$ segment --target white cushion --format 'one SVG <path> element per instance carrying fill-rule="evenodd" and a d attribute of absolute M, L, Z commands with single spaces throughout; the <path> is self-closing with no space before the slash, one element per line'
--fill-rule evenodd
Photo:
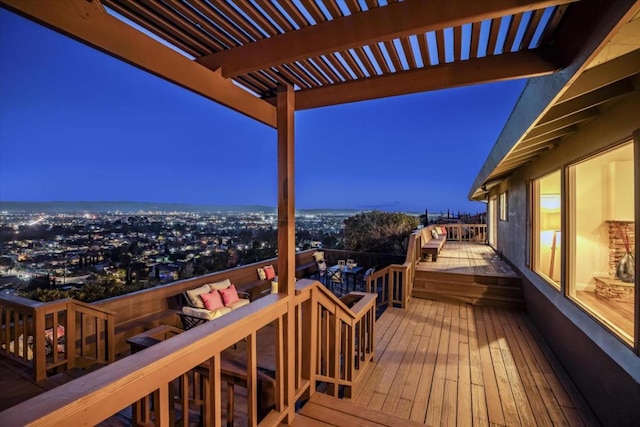
<path fill-rule="evenodd" d="M 203 301 L 200 297 L 201 294 L 210 293 L 211 289 L 209 285 L 203 285 L 199 287 L 191 290 L 187 290 L 186 293 L 190 301 L 190 303 L 193 307 L 205 309 L 205 306 Z"/>
<path fill-rule="evenodd" d="M 231 282 L 229 279 L 225 279 L 225 280 L 218 282 L 208 284 L 211 290 L 218 290 L 225 289 L 231 286 Z"/>
<path fill-rule="evenodd" d="M 210 310 L 191 307 L 186 307 L 182 307 L 182 312 L 187 315 L 207 320 L 212 320 L 222 316 L 222 315 L 230 313 L 232 309 L 228 307 L 223 307 L 216 310 Z"/>
<path fill-rule="evenodd" d="M 232 310 L 234 310 L 247 305 L 251 302 L 249 301 L 251 300 L 242 298 L 237 301 L 225 307 L 225 308 L 229 308 Z"/>

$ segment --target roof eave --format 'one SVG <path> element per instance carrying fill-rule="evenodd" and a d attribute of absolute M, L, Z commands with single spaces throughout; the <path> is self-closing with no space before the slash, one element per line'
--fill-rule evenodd
<path fill-rule="evenodd" d="M 554 74 L 529 79 L 506 124 L 475 179 L 468 194 L 469 200 L 480 200 L 485 198 L 488 192 L 481 188 L 493 179 L 491 175 L 514 147 L 518 144 L 586 68 L 589 63 L 606 44 L 616 31 L 637 12 L 639 1 L 619 0 L 604 4 L 600 1 L 582 2 L 574 5 L 568 12 L 578 16 L 583 15 L 596 20 L 589 37 L 585 38 L 566 67 Z M 575 34 L 571 34 L 571 28 L 565 28 L 565 36 L 568 40 L 560 40 L 560 44 L 564 42 L 567 46 L 577 42 Z M 550 55 L 556 55 L 563 50 L 561 46 Z M 525 164 L 513 170 L 522 168 Z"/>

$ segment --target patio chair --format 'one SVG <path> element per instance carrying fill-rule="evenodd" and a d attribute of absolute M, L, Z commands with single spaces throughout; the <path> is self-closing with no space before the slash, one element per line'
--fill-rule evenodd
<path fill-rule="evenodd" d="M 319 281 L 326 286 L 327 286 L 327 267 L 326 263 L 323 258 L 322 260 L 317 261 L 317 280 Z"/>
<path fill-rule="evenodd" d="M 329 282 L 330 288 L 335 294 L 335 286 L 339 286 L 338 293 L 340 295 L 342 294 L 343 282 L 343 276 L 342 271 L 339 267 L 338 269 L 327 269 L 327 274 Z"/>
<path fill-rule="evenodd" d="M 376 266 L 375 266 L 366 270 L 365 273 L 362 278 L 361 286 L 361 290 L 364 291 L 366 290 L 366 283 L 368 278 L 375 272 Z"/>

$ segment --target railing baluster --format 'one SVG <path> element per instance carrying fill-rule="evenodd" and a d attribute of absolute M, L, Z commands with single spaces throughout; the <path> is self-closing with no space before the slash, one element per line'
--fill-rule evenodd
<path fill-rule="evenodd" d="M 257 360 L 256 337 L 256 332 L 254 331 L 246 337 L 247 345 L 247 382 L 248 424 L 255 427 L 258 423 L 257 398 L 258 400 L 257 389 L 257 380 L 256 376 L 257 372 Z"/>
<path fill-rule="evenodd" d="M 284 363 L 284 353 L 285 343 L 283 319 L 281 316 L 276 319 L 276 388 L 275 392 L 276 400 L 276 411 L 282 412 L 284 408 L 285 394 L 285 388 L 284 383 L 285 379 L 284 370 L 285 370 Z M 311 325 L 317 326 L 316 322 Z"/>

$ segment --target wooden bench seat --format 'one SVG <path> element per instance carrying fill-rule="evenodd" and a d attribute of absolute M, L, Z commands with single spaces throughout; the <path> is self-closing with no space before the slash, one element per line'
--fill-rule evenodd
<path fill-rule="evenodd" d="M 430 255 L 433 262 L 437 261 L 438 255 L 444 245 L 446 241 L 446 235 L 442 234 L 437 237 L 432 237 L 431 233 L 432 227 L 428 227 L 423 234 L 423 243 L 421 247 L 421 255 L 423 260 L 426 260 L 429 255 Z"/>
<path fill-rule="evenodd" d="M 307 278 L 318 271 L 317 262 L 314 260 L 308 262 L 296 265 L 295 275 L 296 279 Z"/>

